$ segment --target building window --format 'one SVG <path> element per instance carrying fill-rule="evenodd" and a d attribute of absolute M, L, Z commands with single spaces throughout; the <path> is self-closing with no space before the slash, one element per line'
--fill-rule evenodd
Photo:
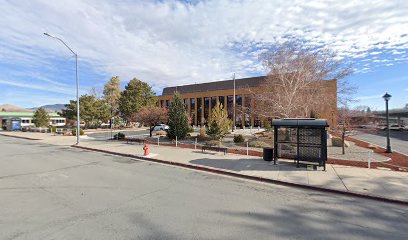
<path fill-rule="evenodd" d="M 196 110 L 195 107 L 195 98 L 190 98 L 190 113 L 191 121 L 191 125 L 196 125 L 195 118 L 196 115 L 195 110 Z"/>
<path fill-rule="evenodd" d="M 164 100 L 160 100 L 160 107 L 165 107 L 165 103 Z"/>
<path fill-rule="evenodd" d="M 202 116 L 201 112 L 202 108 L 202 98 L 197 98 L 197 125 L 200 125 L 201 127 L 202 123 L 201 121 Z"/>
<path fill-rule="evenodd" d="M 225 109 L 225 105 L 224 107 L 225 103 L 224 105 L 225 97 L 223 96 L 219 96 L 219 101 L 221 105 L 222 103 L 222 105 Z"/>
<path fill-rule="evenodd" d="M 215 107 L 216 106 L 217 98 L 218 97 L 214 96 L 212 97 L 211 98 L 211 109 Z"/>
<path fill-rule="evenodd" d="M 166 108 L 169 108 L 170 101 L 169 100 L 165 100 L 166 102 Z"/>
<path fill-rule="evenodd" d="M 204 100 L 204 124 L 207 125 L 208 121 L 209 113 L 210 101 L 209 97 L 205 97 Z"/>
<path fill-rule="evenodd" d="M 238 95 L 236 95 L 236 99 L 235 116 L 235 122 L 236 126 L 241 128 L 243 127 L 242 124 L 242 96 Z"/>
<path fill-rule="evenodd" d="M 188 110 L 188 98 L 184 98 L 184 104 L 186 113 Z"/>
<path fill-rule="evenodd" d="M 231 119 L 233 119 L 233 96 L 227 96 L 227 105 L 228 117 Z"/>
<path fill-rule="evenodd" d="M 250 127 L 251 125 L 251 104 L 252 96 L 250 95 L 245 95 L 244 106 L 245 104 L 244 113 L 244 121 L 245 127 Z"/>

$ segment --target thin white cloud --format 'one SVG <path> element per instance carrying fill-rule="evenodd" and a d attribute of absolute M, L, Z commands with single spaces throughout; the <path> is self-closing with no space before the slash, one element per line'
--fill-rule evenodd
<path fill-rule="evenodd" d="M 19 82 L 12 81 L 0 80 L 0 85 L 5 85 L 23 88 L 26 88 L 34 90 L 39 90 L 43 91 L 59 93 L 71 95 L 74 95 L 75 91 L 68 88 L 60 87 L 52 86 L 54 87 L 48 86 L 36 85 L 34 84 Z"/>
<path fill-rule="evenodd" d="M 369 100 L 376 99 L 381 99 L 381 95 L 370 95 L 368 96 L 360 96 L 355 98 L 354 100 L 359 101 Z"/>

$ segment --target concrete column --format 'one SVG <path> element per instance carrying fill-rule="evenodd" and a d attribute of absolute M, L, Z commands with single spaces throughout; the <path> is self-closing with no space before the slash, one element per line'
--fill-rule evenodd
<path fill-rule="evenodd" d="M 243 129 L 245 129 L 245 96 L 243 93 L 241 96 L 241 124 Z"/>
<path fill-rule="evenodd" d="M 201 97 L 202 108 L 201 109 L 201 120 L 200 125 L 203 126 L 205 121 L 204 112 L 205 105 L 204 100 L 205 97 Z"/>
<path fill-rule="evenodd" d="M 197 99 L 196 97 L 194 104 L 195 105 L 194 110 L 194 114 L 195 112 L 194 117 L 194 125 L 198 126 L 196 125 L 198 125 L 197 122 L 197 114 L 198 110 L 197 109 Z"/>
<path fill-rule="evenodd" d="M 251 117 L 251 126 L 254 127 L 254 97 L 255 96 L 251 95 L 251 103 L 250 107 Z"/>

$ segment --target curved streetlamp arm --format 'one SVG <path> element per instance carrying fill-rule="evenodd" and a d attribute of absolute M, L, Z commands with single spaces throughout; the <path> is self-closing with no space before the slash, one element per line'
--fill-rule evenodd
<path fill-rule="evenodd" d="M 45 33 L 43 34 L 49 37 L 54 38 L 58 40 L 63 44 L 76 56 L 78 55 L 60 38 L 47 33 Z"/>

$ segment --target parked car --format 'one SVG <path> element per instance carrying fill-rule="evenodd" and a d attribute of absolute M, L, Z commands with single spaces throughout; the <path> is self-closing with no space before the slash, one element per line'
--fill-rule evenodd
<path fill-rule="evenodd" d="M 402 130 L 406 129 L 406 127 L 402 125 L 393 124 L 395 125 L 390 125 L 390 130 L 402 131 Z M 383 130 L 386 130 L 387 128 L 387 126 L 384 126 Z"/>
<path fill-rule="evenodd" d="M 165 124 L 158 124 L 154 127 L 153 131 L 166 130 L 170 129 L 169 128 L 169 126 Z"/>

